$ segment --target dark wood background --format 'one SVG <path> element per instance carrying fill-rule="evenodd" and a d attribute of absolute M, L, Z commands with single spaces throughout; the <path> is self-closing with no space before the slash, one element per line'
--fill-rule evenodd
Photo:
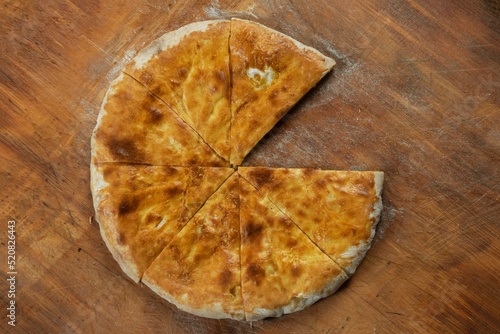
<path fill-rule="evenodd" d="M 423 0 L 381 1 L 177 1 L 142 0 L 130 1 L 64 0 L 29 1 L 5 0 L 0 3 L 0 268 L 0 332 L 53 333 L 379 333 L 434 332 L 487 333 L 500 332 L 500 111 L 500 4 L 496 1 L 445 1 Z M 384 210 L 373 246 L 356 273 L 336 294 L 299 313 L 250 324 L 224 320 L 209 320 L 183 313 L 144 287 L 126 278 L 104 244 L 95 221 L 89 185 L 90 138 L 106 88 L 134 53 L 162 34 L 194 21 L 234 17 L 258 21 L 334 57 L 339 65 L 288 114 L 249 155 L 243 165 L 386 171 Z M 17 220 L 17 324 L 14 331 L 7 324 L 7 220 Z"/>

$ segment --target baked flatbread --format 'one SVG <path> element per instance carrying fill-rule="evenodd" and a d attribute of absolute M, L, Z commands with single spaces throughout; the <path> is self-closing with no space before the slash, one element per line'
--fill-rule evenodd
<path fill-rule="evenodd" d="M 203 137 L 206 142 L 222 157 L 229 160 L 230 150 L 229 141 L 230 115 L 230 83 L 228 46 L 230 27 L 230 21 L 218 20 L 192 23 L 162 36 L 137 54 L 134 61 L 124 70 L 143 84 L 167 104 Z"/>
<path fill-rule="evenodd" d="M 334 60 L 323 55 L 316 50 L 306 46 L 274 30 L 253 22 L 233 18 L 231 22 L 230 51 L 231 75 L 232 81 L 231 104 L 231 163 L 239 165 L 247 154 L 257 143 L 286 113 L 293 105 L 327 73 L 336 65 Z"/>
<path fill-rule="evenodd" d="M 298 311 L 331 294 L 346 280 L 347 276 L 341 268 L 310 241 L 306 235 L 285 215 L 269 200 L 245 179 L 240 177 L 240 198 L 241 254 L 242 286 L 246 320 L 251 321 Z"/>
<path fill-rule="evenodd" d="M 230 318 L 244 320 L 243 306 L 241 294 L 240 265 L 239 206 L 238 174 L 234 173 L 210 198 L 200 210 L 164 250 L 145 273 L 142 281 L 154 291 L 182 310 L 201 316 L 212 318 Z"/>
<path fill-rule="evenodd" d="M 295 223 L 304 233 L 348 274 L 352 275 L 370 247 L 382 207 L 381 196 L 383 177 L 383 172 L 327 171 L 308 169 L 297 169 L 245 168 L 241 167 L 238 173 L 251 182 Z"/>
<path fill-rule="evenodd" d="M 220 157 L 205 143 L 201 137 L 174 112 L 139 83 L 125 74 L 121 74 L 112 84 L 105 97 L 92 138 L 92 163 L 113 162 L 142 163 L 146 164 L 184 166 L 192 165 L 221 167 L 228 166 L 228 162 Z"/>
<path fill-rule="evenodd" d="M 96 214 L 103 239 L 124 272 L 136 282 L 141 280 L 154 291 L 182 310 L 208 318 L 228 318 L 251 321 L 298 311 L 331 294 L 354 272 L 370 246 L 382 206 L 380 199 L 383 179 L 382 172 L 348 172 L 301 169 L 239 168 L 238 173 L 228 167 L 232 164 L 239 165 L 247 154 L 287 111 L 336 64 L 333 60 L 285 35 L 253 22 L 235 19 L 193 23 L 164 35 L 140 52 L 110 87 L 104 100 L 92 138 L 91 186 Z"/>
<path fill-rule="evenodd" d="M 130 165 L 115 163 L 91 164 L 91 186 L 96 214 L 96 218 L 100 225 L 101 233 L 109 249 L 125 273 L 137 283 L 144 272 L 163 249 L 181 229 L 210 196 L 234 171 L 229 168 L 189 167 L 170 167 L 135 165 Z"/>

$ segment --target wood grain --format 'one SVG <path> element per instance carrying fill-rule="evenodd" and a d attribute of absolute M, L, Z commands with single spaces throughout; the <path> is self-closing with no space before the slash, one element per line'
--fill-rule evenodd
<path fill-rule="evenodd" d="M 0 5 L 0 225 L 1 237 L 0 331 L 27 333 L 140 333 L 145 332 L 194 333 L 377 333 L 423 332 L 486 333 L 500 332 L 500 224 L 500 93 L 500 32 L 498 1 L 432 1 L 428 0 L 380 1 L 182 1 L 139 0 L 134 2 L 66 0 L 29 1 L 7 0 Z M 127 280 L 103 243 L 95 220 L 89 187 L 90 138 L 105 91 L 125 63 L 138 50 L 163 33 L 195 21 L 232 17 L 252 19 L 285 33 L 336 58 L 338 65 L 252 151 L 243 165 L 279 167 L 314 167 L 326 169 L 381 170 L 386 172 L 383 214 L 374 245 L 352 279 L 336 294 L 299 313 L 251 324 L 204 319 L 181 312 L 146 288 Z M 8 219 L 17 220 L 17 327 L 7 326 L 6 243 Z"/>

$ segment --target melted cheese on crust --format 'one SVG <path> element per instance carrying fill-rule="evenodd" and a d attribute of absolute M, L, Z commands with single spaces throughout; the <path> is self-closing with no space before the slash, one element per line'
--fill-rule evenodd
<path fill-rule="evenodd" d="M 346 280 L 347 276 L 341 268 L 310 241 L 308 237 L 285 215 L 269 200 L 245 179 L 240 177 L 240 203 L 241 255 L 242 286 L 246 320 L 251 321 L 298 311 L 331 294 Z"/>
<path fill-rule="evenodd" d="M 308 169 L 290 169 L 280 168 L 276 169 L 256 167 L 241 167 L 238 172 L 260 190 L 304 231 L 312 241 L 343 268 L 351 276 L 370 247 L 381 210 L 381 188 L 383 180 L 383 172 L 327 171 Z"/>
<path fill-rule="evenodd" d="M 92 163 L 114 162 L 143 163 L 157 165 L 192 166 L 192 165 L 222 167 L 228 166 L 227 161 L 218 156 L 203 140 L 197 133 L 166 105 L 135 80 L 125 74 L 121 74 L 113 83 L 107 93 L 100 112 L 97 125 L 94 130 L 92 138 Z"/>
<path fill-rule="evenodd" d="M 210 318 L 231 318 L 243 320 L 244 314 L 241 293 L 240 268 L 239 200 L 238 177 L 235 172 L 205 204 L 163 251 L 146 272 L 142 281 L 160 295 L 176 305 L 181 309 Z"/>
<path fill-rule="evenodd" d="M 317 51 L 298 42 L 285 35 L 256 23 L 238 19 L 232 19 L 230 41 L 229 46 L 230 54 L 232 86 L 231 97 L 231 163 L 239 165 L 247 154 L 257 143 L 286 113 L 296 102 L 320 80 L 334 66 L 335 62 Z"/>
<path fill-rule="evenodd" d="M 171 167 L 136 165 L 129 165 L 113 163 L 92 164 L 91 182 L 97 221 L 100 225 L 102 235 L 109 249 L 126 274 L 137 282 L 144 272 L 167 244 L 179 231 L 217 188 L 234 170 L 227 168 L 191 167 Z"/>
<path fill-rule="evenodd" d="M 187 123 L 222 157 L 229 161 L 230 151 L 229 140 L 230 116 L 230 79 L 228 45 L 229 41 L 230 21 L 214 20 L 189 24 L 177 30 L 165 34 L 153 42 L 139 53 L 125 71 L 144 85 L 168 105 Z"/>

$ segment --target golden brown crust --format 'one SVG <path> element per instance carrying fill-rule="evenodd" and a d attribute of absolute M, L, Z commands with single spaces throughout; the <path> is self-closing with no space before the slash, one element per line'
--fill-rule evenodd
<path fill-rule="evenodd" d="M 335 65 L 333 60 L 278 32 L 253 22 L 235 19 L 230 21 L 210 21 L 194 23 L 162 36 L 140 52 L 110 88 L 103 103 L 92 139 L 91 185 L 96 213 L 104 241 L 126 274 L 136 282 L 140 279 L 154 291 L 182 310 L 205 317 L 234 319 L 251 321 L 298 311 L 331 294 L 353 273 L 370 246 L 381 209 L 382 172 L 344 172 L 301 169 L 241 168 L 237 174 L 228 164 L 240 164 L 245 156 L 288 110 Z"/>
<path fill-rule="evenodd" d="M 241 294 L 240 267 L 239 203 L 238 176 L 236 172 L 214 193 L 200 210 L 163 251 L 146 272 L 142 281 L 160 295 L 176 305 L 181 309 L 210 318 L 231 318 L 243 320 L 244 316 Z"/>
<path fill-rule="evenodd" d="M 345 270 L 349 275 L 353 274 L 357 266 L 369 248 L 374 235 L 381 208 L 381 202 L 380 193 L 383 174 L 379 172 L 327 171 L 308 169 L 275 169 L 259 167 L 253 168 L 245 168 L 241 167 L 239 173 L 262 192 L 288 216 L 303 231 L 308 235 L 310 239 Z"/>
<path fill-rule="evenodd" d="M 103 103 L 92 139 L 92 163 L 109 162 L 117 162 L 140 163 L 159 165 L 171 165 L 182 166 L 195 165 L 221 167 L 228 166 L 227 162 L 216 154 L 191 127 L 184 122 L 167 106 L 136 81 L 123 73 L 112 84 Z"/>
<path fill-rule="evenodd" d="M 321 54 L 316 50 L 305 46 L 289 37 L 256 23 L 238 19 L 232 19 L 231 24 L 230 49 L 232 86 L 231 99 L 231 163 L 239 165 L 247 154 L 257 143 L 301 97 L 317 83 L 336 64 L 333 60 Z"/>
<path fill-rule="evenodd" d="M 166 103 L 184 120 L 197 131 L 210 146 L 221 156 L 229 161 L 230 149 L 229 143 L 230 111 L 230 89 L 228 44 L 230 27 L 230 21 L 206 21 L 191 24 L 164 35 L 140 52 L 135 59 L 124 71 L 129 74 L 143 84 Z"/>
<path fill-rule="evenodd" d="M 127 165 L 114 163 L 92 164 L 92 190 L 96 212 L 96 217 L 100 225 L 102 234 L 110 250 L 123 269 L 134 281 L 138 281 L 144 272 L 167 244 L 171 240 L 217 188 L 234 171 L 229 168 L 193 167 L 170 167 L 135 165 Z"/>
<path fill-rule="evenodd" d="M 242 286 L 246 320 L 250 321 L 299 311 L 320 299 L 336 291 L 339 286 L 346 280 L 347 276 L 340 267 L 311 242 L 301 230 L 269 200 L 245 179 L 240 177 L 240 204 L 241 254 Z"/>

